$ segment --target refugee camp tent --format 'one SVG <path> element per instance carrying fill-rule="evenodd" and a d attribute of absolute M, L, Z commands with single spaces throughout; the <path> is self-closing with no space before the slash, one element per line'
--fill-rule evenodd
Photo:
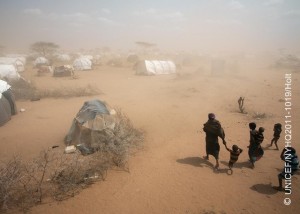
<path fill-rule="evenodd" d="M 67 146 L 80 144 L 84 145 L 89 148 L 99 148 L 100 144 L 105 142 L 101 141 L 106 138 L 102 136 L 105 136 L 112 132 L 109 130 L 113 130 L 115 126 L 115 119 L 114 110 L 112 110 L 103 102 L 99 100 L 93 100 L 89 101 L 86 101 L 82 107 L 77 114 L 73 121 L 68 133 L 65 138 L 65 142 Z"/>
<path fill-rule="evenodd" d="M 78 58 L 74 60 L 73 65 L 74 69 L 77 70 L 91 70 L 92 68 L 92 64 L 91 60 L 90 60 L 87 58 Z"/>
<path fill-rule="evenodd" d="M 3 79 L 12 80 L 16 80 L 20 79 L 20 76 L 16 69 L 13 65 L 9 65 L 5 64 L 7 65 L 0 64 L 0 78 Z"/>
<path fill-rule="evenodd" d="M 49 65 L 49 60 L 44 57 L 38 57 L 34 62 L 34 66 L 37 67 L 41 66 L 42 65 Z"/>
<path fill-rule="evenodd" d="M 11 114 L 10 105 L 7 99 L 0 93 L 0 126 L 4 125 L 7 122 L 11 119 Z"/>
<path fill-rule="evenodd" d="M 11 116 L 17 114 L 17 110 L 15 102 L 14 96 L 11 90 L 11 86 L 5 81 L 4 80 L 0 80 L 0 126 L 1 126 L 11 119 Z"/>
<path fill-rule="evenodd" d="M 136 72 L 136 74 L 141 75 L 152 75 L 167 74 L 171 74 L 176 73 L 176 66 L 174 62 L 172 61 L 163 61 L 151 60 L 153 61 L 147 60 L 143 60 L 145 61 L 139 61 L 139 62 L 135 64 L 134 68 Z"/>
<path fill-rule="evenodd" d="M 24 64 L 25 64 L 21 58 L 9 57 L 0 57 L 0 64 L 13 65 L 16 69 L 19 72 L 23 72 L 25 69 Z"/>
<path fill-rule="evenodd" d="M 74 70 L 73 66 L 69 65 L 63 65 L 61 66 L 55 67 L 53 74 L 54 77 L 60 77 L 69 76 L 73 76 L 74 74 Z"/>

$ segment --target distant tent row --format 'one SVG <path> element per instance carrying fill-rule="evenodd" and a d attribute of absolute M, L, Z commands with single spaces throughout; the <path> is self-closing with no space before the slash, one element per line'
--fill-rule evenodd
<path fill-rule="evenodd" d="M 149 61 L 151 60 L 144 60 L 136 63 L 134 67 L 135 70 L 137 75 L 153 75 L 168 74 L 172 74 L 176 73 L 176 66 L 174 62 L 172 61 L 159 61 L 155 60 Z"/>
<path fill-rule="evenodd" d="M 17 114 L 17 110 L 14 97 L 10 86 L 6 81 L 0 80 L 0 126 L 4 125 L 7 122 L 11 119 L 11 116 Z"/>

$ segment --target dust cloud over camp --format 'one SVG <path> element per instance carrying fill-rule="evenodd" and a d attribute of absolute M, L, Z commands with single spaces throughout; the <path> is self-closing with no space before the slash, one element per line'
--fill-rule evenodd
<path fill-rule="evenodd" d="M 0 213 L 62 213 L 66 214 L 115 213 L 169 213 L 208 214 L 298 213 L 300 208 L 298 201 L 300 196 L 299 163 L 297 155 L 300 151 L 299 117 L 300 79 L 300 2 L 295 0 L 239 0 L 139 1 L 135 0 L 121 1 L 89 0 L 20 1 L 0 1 L 0 180 Z"/>

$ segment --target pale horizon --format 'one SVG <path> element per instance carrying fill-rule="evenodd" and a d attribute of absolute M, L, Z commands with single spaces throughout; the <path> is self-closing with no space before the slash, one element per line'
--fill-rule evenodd
<path fill-rule="evenodd" d="M 4 51 L 28 51 L 31 44 L 39 41 L 52 42 L 60 46 L 61 50 L 69 50 L 92 49 L 106 47 L 116 50 L 131 50 L 137 48 L 135 42 L 142 41 L 156 44 L 159 49 L 170 51 L 196 51 L 201 52 L 234 51 L 252 52 L 259 51 L 273 51 L 284 49 L 294 52 L 300 52 L 300 2 L 296 0 L 255 0 L 251 1 L 241 0 L 215 0 L 207 1 L 203 0 L 145 1 L 132 0 L 124 1 L 101 1 L 93 0 L 81 1 L 77 0 L 73 1 L 69 0 L 61 1 L 56 0 L 50 1 L 43 0 L 39 1 L 30 0 L 26 1 L 9 0 L 11 1 L 0 0 L 0 23 L 1 29 L 0 46 L 4 47 Z"/>

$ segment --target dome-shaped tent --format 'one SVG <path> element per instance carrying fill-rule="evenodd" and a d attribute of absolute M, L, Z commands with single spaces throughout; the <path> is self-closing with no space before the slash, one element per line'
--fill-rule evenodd
<path fill-rule="evenodd" d="M 76 58 L 78 59 L 74 60 L 73 65 L 74 69 L 77 70 L 91 70 L 92 68 L 92 64 L 91 60 L 90 60 L 87 58 Z"/>
<path fill-rule="evenodd" d="M 44 57 L 38 57 L 34 62 L 34 66 L 37 67 L 41 65 L 49 65 L 49 60 Z"/>
<path fill-rule="evenodd" d="M 20 78 L 20 76 L 16 69 L 14 65 L 6 65 L 0 64 L 0 77 L 1 79 L 14 80 L 19 80 Z"/>

